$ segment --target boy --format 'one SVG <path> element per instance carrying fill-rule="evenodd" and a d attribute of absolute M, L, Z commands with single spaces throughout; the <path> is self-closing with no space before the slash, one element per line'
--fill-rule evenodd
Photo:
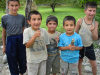
<path fill-rule="evenodd" d="M 27 59 L 28 74 L 29 75 L 45 75 L 46 73 L 46 66 L 47 54 L 47 50 L 46 45 L 50 44 L 49 43 L 49 40 L 47 31 L 45 29 L 41 28 L 40 27 L 42 19 L 42 18 L 41 14 L 37 11 L 31 11 L 29 14 L 27 23 L 30 24 L 31 27 L 25 29 L 23 35 L 23 43 L 25 44 L 27 51 L 26 49 Z"/>
<path fill-rule="evenodd" d="M 53 75 L 57 75 L 55 74 L 60 72 L 60 64 L 59 51 L 57 45 L 57 43 L 59 39 L 60 32 L 56 31 L 56 28 L 58 24 L 58 20 L 55 16 L 51 15 L 47 17 L 46 23 L 48 30 L 48 32 L 50 43 L 47 48 L 48 53 L 47 66 L 47 70 L 46 68 L 47 72 L 46 70 L 46 75 L 50 75 L 51 70 L 52 68 L 52 71 Z"/>
<path fill-rule="evenodd" d="M 7 55 L 7 59 L 11 75 L 19 75 L 19 73 L 22 75 L 26 72 L 26 53 L 25 46 L 23 44 L 23 31 L 25 24 L 25 20 L 24 16 L 17 13 L 18 10 L 20 5 L 19 0 L 8 0 L 8 6 L 9 12 L 8 14 L 3 16 L 2 19 L 2 25 L 3 29 L 2 33 L 3 47 L 3 53 L 7 52 L 6 53 Z"/>
<path fill-rule="evenodd" d="M 80 58 L 78 67 L 79 69 L 79 75 L 82 75 L 81 71 L 83 59 L 84 56 L 86 56 L 89 60 L 92 67 L 92 69 L 93 75 L 96 75 L 97 68 L 96 63 L 96 59 L 94 50 L 93 45 L 93 41 L 98 39 L 98 23 L 99 22 L 95 21 L 95 17 L 96 13 L 97 4 L 93 2 L 88 2 L 87 4 L 86 2 L 84 13 L 85 11 L 86 16 L 85 17 L 78 20 L 77 25 L 75 30 L 78 34 L 79 31 L 80 36 L 81 34 L 82 40 L 84 47 L 82 51 L 80 51 Z"/>
<path fill-rule="evenodd" d="M 81 50 L 83 45 L 82 46 L 82 41 L 80 35 L 75 32 L 74 33 L 75 26 L 75 22 L 76 22 L 74 17 L 72 16 L 66 16 L 63 21 L 63 26 L 66 32 L 60 35 L 59 39 L 59 43 L 58 44 L 59 50 L 61 50 L 61 56 L 60 54 L 61 58 L 61 75 L 68 75 L 68 69 L 70 71 L 70 75 L 78 75 L 78 66 L 79 54 L 79 50 Z"/>

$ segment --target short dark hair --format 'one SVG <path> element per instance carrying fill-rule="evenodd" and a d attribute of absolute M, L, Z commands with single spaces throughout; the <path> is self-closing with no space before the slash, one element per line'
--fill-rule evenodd
<path fill-rule="evenodd" d="M 47 17 L 46 24 L 47 25 L 49 21 L 55 21 L 57 24 L 58 26 L 58 20 L 56 16 L 51 15 Z"/>
<path fill-rule="evenodd" d="M 40 14 L 41 13 L 35 10 L 34 11 L 30 11 L 28 16 L 28 20 L 30 20 L 32 15 L 36 14 L 34 15 L 40 15 L 42 21 L 42 15 Z"/>
<path fill-rule="evenodd" d="M 65 16 L 65 18 L 63 20 L 63 26 L 65 23 L 65 21 L 70 21 L 70 20 L 74 22 L 75 26 L 76 25 L 76 21 L 74 17 L 72 16 Z"/>
<path fill-rule="evenodd" d="M 17 1 L 20 5 L 20 1 L 18 0 L 8 0 L 7 2 L 9 6 L 9 2 L 12 1 Z"/>
<path fill-rule="evenodd" d="M 93 8 L 97 8 L 97 3 L 95 2 L 87 2 L 85 5 L 85 9 L 87 9 L 89 7 Z"/>

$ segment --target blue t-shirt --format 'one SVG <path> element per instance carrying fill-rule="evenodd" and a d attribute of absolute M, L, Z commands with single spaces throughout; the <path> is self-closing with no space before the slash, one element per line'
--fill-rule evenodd
<path fill-rule="evenodd" d="M 78 47 L 82 47 L 83 46 L 82 41 L 80 35 L 75 32 L 73 35 L 69 36 L 66 35 L 66 33 L 61 34 L 59 38 L 58 48 L 59 47 L 65 47 L 70 45 L 73 38 L 75 42 L 74 41 L 74 45 Z M 70 50 L 61 50 L 61 55 L 60 55 L 62 60 L 68 63 L 77 63 L 79 59 L 79 50 L 72 50 L 74 51 Z"/>

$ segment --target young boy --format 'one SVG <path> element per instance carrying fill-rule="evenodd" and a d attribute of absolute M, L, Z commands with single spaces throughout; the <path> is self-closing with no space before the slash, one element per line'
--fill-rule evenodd
<path fill-rule="evenodd" d="M 51 71 L 52 68 L 52 71 L 53 75 L 57 75 L 55 74 L 60 72 L 60 64 L 59 51 L 57 45 L 59 38 L 60 32 L 56 31 L 56 28 L 58 24 L 58 20 L 55 16 L 51 15 L 47 17 L 46 23 L 48 30 L 48 32 L 50 43 L 47 48 L 48 53 L 47 66 L 47 70 L 46 68 L 47 72 L 46 70 L 46 75 L 50 75 Z"/>
<path fill-rule="evenodd" d="M 28 75 L 45 75 L 46 73 L 46 66 L 47 54 L 47 50 L 46 45 L 50 44 L 49 43 L 49 39 L 47 31 L 45 29 L 41 28 L 40 27 L 42 19 L 42 18 L 41 14 L 37 11 L 32 11 L 29 13 L 28 20 L 28 25 L 29 23 L 31 27 L 25 29 L 24 32 L 23 36 L 24 40 L 23 38 L 23 43 L 25 44 L 27 51 L 26 49 L 27 57 L 27 63 L 28 71 Z"/>
<path fill-rule="evenodd" d="M 23 31 L 25 24 L 25 20 L 24 16 L 17 13 L 18 10 L 20 5 L 19 0 L 8 0 L 8 6 L 9 12 L 8 14 L 3 16 L 2 19 L 2 25 L 3 29 L 2 33 L 3 47 L 3 53 L 7 52 L 6 53 L 7 55 L 7 59 L 9 67 L 11 74 L 12 75 L 19 75 L 19 73 L 22 75 L 26 72 L 26 53 L 25 46 L 23 44 Z"/>
<path fill-rule="evenodd" d="M 75 30 L 78 34 L 79 31 L 80 36 L 81 34 L 82 40 L 84 47 L 82 51 L 80 51 L 80 55 L 79 66 L 78 65 L 79 71 L 79 75 L 82 75 L 81 71 L 83 59 L 84 56 L 86 56 L 89 60 L 92 67 L 92 69 L 93 75 L 96 75 L 97 68 L 96 63 L 96 59 L 94 50 L 93 45 L 93 41 L 98 39 L 98 23 L 99 22 L 95 21 L 95 17 L 96 13 L 97 4 L 93 2 L 88 2 L 87 4 L 86 2 L 84 13 L 85 11 L 86 16 L 85 17 L 78 20 L 77 25 Z"/>
<path fill-rule="evenodd" d="M 72 16 L 66 16 L 63 21 L 63 26 L 66 32 L 61 34 L 59 38 L 59 41 L 58 46 L 60 51 L 61 49 L 61 56 L 60 54 L 61 60 L 61 75 L 68 75 L 68 69 L 70 71 L 70 75 L 78 75 L 78 66 L 79 54 L 79 50 L 81 50 L 83 45 L 82 46 L 82 41 L 80 35 L 75 32 L 74 33 L 75 26 L 75 22 L 76 22 L 74 17 Z"/>

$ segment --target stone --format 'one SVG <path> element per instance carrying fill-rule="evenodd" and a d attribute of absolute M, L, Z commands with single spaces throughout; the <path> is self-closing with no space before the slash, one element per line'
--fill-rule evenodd
<path fill-rule="evenodd" d="M 85 66 L 84 69 L 86 72 L 92 72 L 92 70 L 90 66 Z"/>

